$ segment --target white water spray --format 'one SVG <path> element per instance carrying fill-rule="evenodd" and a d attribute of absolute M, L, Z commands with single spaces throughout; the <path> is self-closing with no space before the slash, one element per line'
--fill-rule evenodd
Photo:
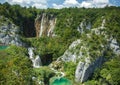
<path fill-rule="evenodd" d="M 38 54 L 34 59 L 34 51 L 33 53 L 34 48 L 30 47 L 29 49 L 28 47 L 28 52 L 30 60 L 32 61 L 34 69 L 35 68 L 40 68 L 38 67 L 42 66 L 42 64 L 40 56 Z"/>

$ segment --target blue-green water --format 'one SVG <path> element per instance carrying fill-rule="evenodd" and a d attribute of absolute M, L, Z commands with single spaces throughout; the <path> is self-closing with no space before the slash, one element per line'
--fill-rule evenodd
<path fill-rule="evenodd" d="M 55 77 L 51 79 L 50 84 L 51 85 L 72 85 L 71 81 L 65 78 L 59 78 Z"/>
<path fill-rule="evenodd" d="M 0 46 L 0 50 L 3 50 L 7 48 L 9 46 Z"/>

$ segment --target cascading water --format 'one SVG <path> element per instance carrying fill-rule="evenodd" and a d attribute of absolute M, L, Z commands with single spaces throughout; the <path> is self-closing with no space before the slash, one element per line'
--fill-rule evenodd
<path fill-rule="evenodd" d="M 43 32 L 43 28 L 44 18 L 45 14 L 43 14 L 42 17 L 40 29 L 39 37 L 41 37 Z"/>
<path fill-rule="evenodd" d="M 30 60 L 32 61 L 34 69 L 35 68 L 40 68 L 38 67 L 42 66 L 42 64 L 40 56 L 38 54 L 34 59 L 34 51 L 33 53 L 34 48 L 30 47 L 29 49 L 28 47 L 28 52 Z"/>
<path fill-rule="evenodd" d="M 32 48 L 28 48 L 28 52 L 30 60 L 31 58 L 32 60 L 34 55 L 33 50 L 35 48 L 30 47 Z"/>
<path fill-rule="evenodd" d="M 55 35 L 53 30 L 54 30 L 56 22 L 56 20 L 57 20 L 53 14 L 49 14 L 43 13 L 40 15 L 39 14 L 35 20 L 35 24 L 36 32 L 37 37 L 46 36 L 51 37 Z"/>
<path fill-rule="evenodd" d="M 50 80 L 50 85 L 72 85 L 71 81 L 63 77 L 66 75 L 64 73 L 53 68 L 53 64 L 50 65 L 51 70 L 52 70 L 57 74 L 55 75 L 60 74 L 56 77 L 52 77 Z M 56 62 L 57 62 L 57 61 L 56 60 Z"/>
<path fill-rule="evenodd" d="M 41 60 L 38 54 L 34 60 L 33 65 L 33 67 L 38 68 L 42 65 Z"/>

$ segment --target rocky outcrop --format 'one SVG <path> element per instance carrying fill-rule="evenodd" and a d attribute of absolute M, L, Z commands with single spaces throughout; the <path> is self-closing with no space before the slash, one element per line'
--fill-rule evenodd
<path fill-rule="evenodd" d="M 120 55 L 120 48 L 118 43 L 116 39 L 111 37 L 109 40 L 110 44 L 109 42 L 110 46 L 110 47 L 114 52 L 115 54 Z"/>
<path fill-rule="evenodd" d="M 91 52 L 89 52 L 90 48 L 88 47 L 86 43 L 83 42 L 83 40 L 79 39 L 75 41 L 74 41 L 65 52 L 59 59 L 60 61 L 60 59 L 65 62 L 71 62 L 78 63 L 77 68 L 76 66 L 75 77 L 75 81 L 78 82 L 83 82 L 87 80 L 93 73 L 96 68 L 101 66 L 104 60 L 103 55 L 103 51 L 97 50 L 96 49 L 96 54 L 98 54 L 97 57 L 92 60 L 92 58 L 95 56 L 91 56 Z"/>
<path fill-rule="evenodd" d="M 102 65 L 104 60 L 103 57 L 98 57 L 95 61 L 91 62 L 89 58 L 88 56 L 87 59 L 86 57 L 84 62 L 82 61 L 79 62 L 76 68 L 75 75 L 75 81 L 78 82 L 84 82 L 85 81 L 93 74 L 94 70 Z"/>
<path fill-rule="evenodd" d="M 90 30 L 92 26 L 91 22 L 84 19 L 77 28 L 77 32 L 78 30 L 81 34 L 82 33 L 86 30 L 84 29 Z"/>
<path fill-rule="evenodd" d="M 7 45 L 12 44 L 19 46 L 23 46 L 23 44 L 20 39 L 19 31 L 19 27 L 14 24 L 8 19 L 2 16 L 0 18 L 1 23 L 0 21 L 0 43 L 3 44 Z"/>
<path fill-rule="evenodd" d="M 76 59 L 80 58 L 82 55 L 81 51 L 78 55 L 77 52 L 78 51 L 75 51 L 77 46 L 81 43 L 81 40 L 79 39 L 75 41 L 69 46 L 68 50 L 64 51 L 66 52 L 57 60 L 62 59 L 62 61 L 68 62 L 73 61 L 71 62 L 76 62 Z"/>
<path fill-rule="evenodd" d="M 54 36 L 54 32 L 53 31 L 55 27 L 56 21 L 56 19 L 54 15 L 53 14 L 49 14 L 43 13 L 40 15 L 39 14 L 35 20 L 36 36 L 38 37 L 45 36 L 51 37 L 49 36 Z"/>
<path fill-rule="evenodd" d="M 112 49 L 115 54 L 120 55 L 120 48 L 118 43 L 115 37 L 114 39 L 111 35 L 110 39 L 106 33 L 106 31 L 103 31 L 107 28 L 105 27 L 106 19 L 103 19 L 101 26 L 97 28 L 92 29 L 91 32 L 96 34 L 97 35 L 104 35 L 107 42 L 110 42 L 108 44 L 108 48 Z"/>
<path fill-rule="evenodd" d="M 106 32 L 104 30 L 106 29 L 105 25 L 106 21 L 106 19 L 103 19 L 102 22 L 101 26 L 97 27 L 98 28 L 93 28 L 91 31 L 91 33 L 95 33 L 97 35 L 105 35 L 106 39 L 107 37 Z"/>
<path fill-rule="evenodd" d="M 73 42 L 60 58 L 58 58 L 58 61 L 62 60 L 64 62 L 73 62 L 78 64 L 76 68 L 75 75 L 75 81 L 78 82 L 83 82 L 87 80 L 94 72 L 94 70 L 102 65 L 105 59 L 104 54 L 105 53 L 107 49 L 112 49 L 114 54 L 120 55 L 120 48 L 118 43 L 116 39 L 114 38 L 109 38 L 105 30 L 106 29 L 105 24 L 106 20 L 104 19 L 103 19 L 101 24 L 102 25 L 97 28 L 94 28 L 90 30 L 91 32 L 83 36 L 85 36 L 84 38 L 86 39 L 81 38 Z M 95 37 L 94 36 L 98 37 L 100 42 L 99 44 L 97 43 L 96 45 L 95 39 L 91 39 Z M 85 22 L 81 22 L 81 24 L 80 28 L 83 29 L 84 29 L 84 25 L 86 29 L 86 25 Z M 80 31 L 82 34 L 84 30 Z M 104 37 L 99 37 L 101 36 L 106 36 Z M 95 35 L 92 35 L 93 34 Z"/>

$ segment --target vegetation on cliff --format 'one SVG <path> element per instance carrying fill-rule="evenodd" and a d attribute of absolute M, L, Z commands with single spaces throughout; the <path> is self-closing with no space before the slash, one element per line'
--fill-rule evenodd
<path fill-rule="evenodd" d="M 82 39 L 83 43 L 80 43 L 76 49 L 71 51 L 73 52 L 79 49 L 78 53 L 79 53 L 81 46 L 85 46 L 89 48 L 90 55 L 92 60 L 97 59 L 95 58 L 102 55 L 100 52 L 104 50 L 104 56 L 105 58 L 103 66 L 95 71 L 92 76 L 89 80 L 85 82 L 85 85 L 119 85 L 120 83 L 120 77 L 119 79 L 120 73 L 119 74 L 120 68 L 120 56 L 115 54 L 109 47 L 108 44 L 107 39 L 111 38 L 111 37 L 115 39 L 120 47 L 120 15 L 120 7 L 116 7 L 94 8 L 65 8 L 57 10 L 58 9 L 47 9 L 45 10 L 37 9 L 34 7 L 29 7 L 29 8 L 18 6 L 20 5 L 11 5 L 7 3 L 3 3 L 5 4 L 0 4 L 0 16 L 3 16 L 7 18 L 20 28 L 22 39 L 27 46 L 25 47 L 34 47 L 35 49 L 35 54 L 39 54 L 41 57 L 42 62 L 44 67 L 36 69 L 32 68 L 32 63 L 28 57 L 27 49 L 24 47 L 20 47 L 12 45 L 10 45 L 7 49 L 3 50 L 0 50 L 0 84 L 3 85 L 37 85 L 39 84 L 39 80 L 42 80 L 45 84 L 49 85 L 49 79 L 54 76 L 55 76 L 55 73 L 50 69 L 47 66 L 64 54 L 64 53 L 72 42 L 78 39 Z M 56 36 L 52 37 L 42 36 L 44 37 L 36 37 L 36 32 L 34 24 L 35 19 L 38 15 L 43 13 L 44 12 L 49 14 L 53 14 L 57 19 L 57 21 L 55 27 L 54 32 Z M 75 68 L 76 70 L 76 64 L 72 62 L 66 62 L 68 63 L 63 63 L 61 64 L 65 73 L 67 78 L 73 81 L 74 85 L 79 85 L 82 83 L 75 83 L 74 80 Z M 106 21 L 105 25 L 105 29 L 100 29 L 99 31 L 101 35 L 94 34 L 91 30 L 93 30 L 101 26 L 103 19 L 107 20 Z M 90 24 L 91 25 L 89 29 L 87 29 L 86 25 L 82 26 L 82 31 L 78 31 L 78 27 L 80 26 L 81 22 L 86 22 L 86 24 Z M 86 50 L 83 50 L 84 54 L 85 57 L 86 55 Z M 106 45 L 106 47 L 101 48 L 101 45 Z M 32 81 L 32 77 L 35 77 L 39 79 L 33 79 Z M 2 23 L 2 21 L 1 20 L 0 23 L 0 27 Z M 105 31 L 105 35 L 101 33 Z M 92 35 L 87 35 L 87 34 L 91 34 Z M 107 38 L 106 37 L 107 34 Z"/>

